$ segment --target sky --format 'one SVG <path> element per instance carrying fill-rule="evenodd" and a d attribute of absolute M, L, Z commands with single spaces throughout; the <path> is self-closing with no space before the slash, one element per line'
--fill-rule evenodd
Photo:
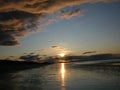
<path fill-rule="evenodd" d="M 120 9 L 120 4 L 119 0 L 30 0 L 32 1 L 26 0 L 21 0 L 19 1 L 13 0 L 7 1 L 9 0 L 1 0 L 0 3 L 0 54 L 0 58 L 5 58 L 11 56 L 20 56 L 27 53 L 31 53 L 50 56 L 53 55 L 57 55 L 61 53 L 65 53 L 67 55 L 83 55 L 83 54 L 87 55 L 92 54 L 107 53 L 120 54 Z"/>

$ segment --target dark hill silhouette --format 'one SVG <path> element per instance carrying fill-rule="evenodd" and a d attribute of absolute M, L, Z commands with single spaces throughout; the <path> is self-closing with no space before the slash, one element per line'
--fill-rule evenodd
<path fill-rule="evenodd" d="M 33 62 L 19 61 L 3 60 L 0 60 L 0 73 L 6 73 L 15 72 L 23 70 L 35 68 L 47 65 L 51 64 L 53 63 L 47 62 L 41 63 Z"/>

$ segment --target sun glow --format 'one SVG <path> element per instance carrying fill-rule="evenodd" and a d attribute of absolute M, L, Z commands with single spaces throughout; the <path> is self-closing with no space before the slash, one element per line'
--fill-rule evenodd
<path fill-rule="evenodd" d="M 61 57 L 64 57 L 65 55 L 65 53 L 57 54 Z"/>

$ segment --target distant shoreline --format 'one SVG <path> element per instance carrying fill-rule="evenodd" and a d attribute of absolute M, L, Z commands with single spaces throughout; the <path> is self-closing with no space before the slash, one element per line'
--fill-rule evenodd
<path fill-rule="evenodd" d="M 54 63 L 46 62 L 42 63 L 32 62 L 20 61 L 16 61 L 4 60 L 0 60 L 0 72 L 3 73 L 7 73 L 16 72 L 29 69 L 36 68 L 43 66 L 49 65 Z"/>
<path fill-rule="evenodd" d="M 4 60 L 0 60 L 0 70 L 1 74 L 4 73 L 2 74 L 6 73 L 19 72 L 19 71 L 31 69 L 40 67 L 52 64 L 54 64 L 54 62 L 45 62 L 41 63 L 33 62 L 22 61 L 18 61 Z M 83 67 L 97 67 L 95 66 L 99 67 L 103 66 L 107 66 L 112 67 L 110 66 L 114 67 L 112 66 L 116 67 L 120 67 L 120 60 L 116 61 L 118 60 L 114 61 L 116 60 L 109 62 L 105 62 L 107 61 L 111 61 L 109 60 L 102 60 L 102 62 L 97 63 L 91 63 L 92 61 L 84 61 L 85 62 L 81 61 L 82 62 L 78 61 L 75 61 L 75 63 L 78 62 L 77 66 L 80 65 L 78 66 L 82 68 Z M 56 62 L 59 63 L 74 63 L 72 62 Z M 93 59 L 93 61 L 93 62 L 95 61 Z"/>

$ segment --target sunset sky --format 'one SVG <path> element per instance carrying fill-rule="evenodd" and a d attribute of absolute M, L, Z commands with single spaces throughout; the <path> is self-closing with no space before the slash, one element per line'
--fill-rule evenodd
<path fill-rule="evenodd" d="M 13 0 L 8 1 L 6 0 L 0 0 L 0 58 L 4 58 L 10 56 L 19 56 L 24 54 L 25 53 L 31 53 L 43 55 L 57 55 L 61 53 L 65 53 L 67 55 L 100 54 L 98 53 L 109 53 L 120 54 L 120 4 L 119 0 L 29 0 L 17 0 L 19 1 Z"/>

